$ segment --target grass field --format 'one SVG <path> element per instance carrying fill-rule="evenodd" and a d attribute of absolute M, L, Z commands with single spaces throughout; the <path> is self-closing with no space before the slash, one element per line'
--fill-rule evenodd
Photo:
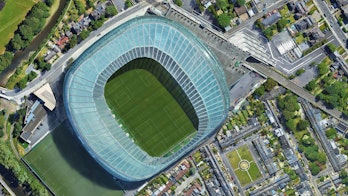
<path fill-rule="evenodd" d="M 262 175 L 258 167 L 254 160 L 252 155 L 247 145 L 243 145 L 237 149 L 229 152 L 226 155 L 229 161 L 229 162 L 233 169 L 242 187 L 258 179 L 263 176 Z M 240 162 L 247 162 L 249 165 L 249 167 L 245 168 L 244 169 L 240 167 Z"/>
<path fill-rule="evenodd" d="M 160 82 L 149 72 L 143 69 L 132 69 L 115 77 L 108 82 L 105 87 L 105 97 L 108 104 L 111 109 L 115 114 L 118 121 L 125 127 L 127 131 L 139 146 L 151 156 L 162 156 L 168 153 L 172 149 L 178 149 L 177 144 L 189 136 L 195 134 L 195 129 L 192 123 L 184 111 L 172 96 Z"/>
<path fill-rule="evenodd" d="M 16 31 L 18 24 L 20 24 L 25 17 L 27 13 L 35 3 L 35 1 L 33 0 L 6 0 L 6 2 L 5 6 L 0 12 L 0 44 L 0 54 L 1 54 L 5 51 L 5 47 L 10 40 L 13 36 L 15 31 Z"/>
<path fill-rule="evenodd" d="M 93 160 L 81 145 L 74 135 L 71 134 L 65 125 L 60 125 L 54 132 L 50 134 L 28 153 L 24 158 L 36 172 L 53 191 L 57 195 L 108 195 L 112 196 L 123 195 L 123 193 L 118 187 L 111 176 Z"/>

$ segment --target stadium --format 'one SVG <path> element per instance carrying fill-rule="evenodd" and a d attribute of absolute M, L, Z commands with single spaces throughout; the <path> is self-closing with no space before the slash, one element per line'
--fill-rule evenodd
<path fill-rule="evenodd" d="M 165 18 L 154 16 L 145 16 L 132 19 L 124 23 L 101 38 L 90 47 L 73 63 L 65 77 L 64 84 L 64 103 L 69 121 L 80 141 L 92 157 L 110 173 L 118 179 L 126 181 L 138 181 L 147 179 L 160 172 L 177 161 L 203 142 L 219 128 L 226 119 L 229 107 L 229 97 L 226 79 L 217 59 L 213 53 L 196 36 L 181 25 Z M 158 146 L 151 148 L 151 146 L 169 138 L 171 144 L 162 148 Z M 160 111 L 162 106 L 166 111 L 165 115 L 155 115 Z M 151 119 L 152 124 L 142 118 L 137 115 L 144 115 Z M 159 127 L 157 131 L 145 130 L 151 128 Z M 171 128 L 174 121 L 180 126 Z M 181 127 L 189 130 L 180 132 Z M 153 91 L 155 85 L 160 89 Z M 167 114 L 174 116 L 166 118 Z M 148 90 L 143 90 L 149 85 Z"/>

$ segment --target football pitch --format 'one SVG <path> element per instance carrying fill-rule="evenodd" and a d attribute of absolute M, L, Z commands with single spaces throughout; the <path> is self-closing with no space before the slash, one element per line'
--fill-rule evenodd
<path fill-rule="evenodd" d="M 232 168 L 233 168 L 234 172 L 238 178 L 239 181 L 242 187 L 258 179 L 262 176 L 257 165 L 254 160 L 252 155 L 247 145 L 243 145 L 237 149 L 227 153 L 226 155 Z"/>
<path fill-rule="evenodd" d="M 105 97 L 108 105 L 115 115 L 117 120 L 126 130 L 135 141 L 135 143 L 139 146 L 151 156 L 163 156 L 169 152 L 177 150 L 179 145 L 183 145 L 183 141 L 187 141 L 187 138 L 193 135 L 196 131 L 191 121 L 184 111 L 173 97 L 154 75 L 144 69 L 132 69 L 109 80 L 105 87 Z"/>
<path fill-rule="evenodd" d="M 122 191 L 116 184 L 111 175 L 110 175 L 94 161 L 92 157 L 86 152 L 74 135 L 71 134 L 66 126 L 62 124 L 61 126 L 57 128 L 29 152 L 24 158 L 30 166 L 50 188 L 56 195 L 104 195 L 116 196 L 123 195 Z"/>

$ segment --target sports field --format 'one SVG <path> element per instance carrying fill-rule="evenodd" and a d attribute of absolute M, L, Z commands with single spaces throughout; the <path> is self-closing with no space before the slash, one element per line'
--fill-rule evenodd
<path fill-rule="evenodd" d="M 99 195 L 107 195 L 114 196 L 123 195 L 123 193 L 109 174 L 96 163 L 80 144 L 75 135 L 72 135 L 65 125 L 60 125 L 54 132 L 50 134 L 28 153 L 24 158 L 34 170 L 37 173 L 56 195 L 88 195 L 92 196 Z"/>
<path fill-rule="evenodd" d="M 1 54 L 5 51 L 5 47 L 10 40 L 13 36 L 15 31 L 16 31 L 18 24 L 20 24 L 25 17 L 27 13 L 35 3 L 35 1 L 33 0 L 6 0 L 6 2 L 5 6 L 0 12 L 0 44 L 0 54 Z"/>
<path fill-rule="evenodd" d="M 226 155 L 232 168 L 233 168 L 234 172 L 237 176 L 241 186 L 244 186 L 258 179 L 263 176 L 262 175 L 258 167 L 254 160 L 252 155 L 247 145 L 243 145 L 237 149 L 227 153 Z"/>
<path fill-rule="evenodd" d="M 196 132 L 192 123 L 184 111 L 172 96 L 160 82 L 151 73 L 144 69 L 132 69 L 111 79 L 105 86 L 105 97 L 108 104 L 111 109 L 116 116 L 116 118 L 122 125 L 139 146 L 151 156 L 163 156 L 172 150 L 177 149 L 179 143 Z"/>

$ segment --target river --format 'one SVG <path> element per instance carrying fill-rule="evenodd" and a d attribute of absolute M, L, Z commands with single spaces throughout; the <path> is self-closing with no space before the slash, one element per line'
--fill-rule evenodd
<path fill-rule="evenodd" d="M 36 51 L 40 45 L 47 37 L 51 30 L 55 25 L 65 6 L 66 2 L 66 0 L 58 0 L 59 2 L 59 6 L 57 10 L 52 17 L 48 23 L 40 33 L 32 40 L 31 44 L 22 51 L 19 51 L 15 53 L 14 58 L 11 64 L 4 70 L 0 73 L 0 86 L 5 86 L 7 82 L 11 75 L 15 72 L 17 67 L 20 66 L 21 62 L 29 58 L 30 53 Z"/>

